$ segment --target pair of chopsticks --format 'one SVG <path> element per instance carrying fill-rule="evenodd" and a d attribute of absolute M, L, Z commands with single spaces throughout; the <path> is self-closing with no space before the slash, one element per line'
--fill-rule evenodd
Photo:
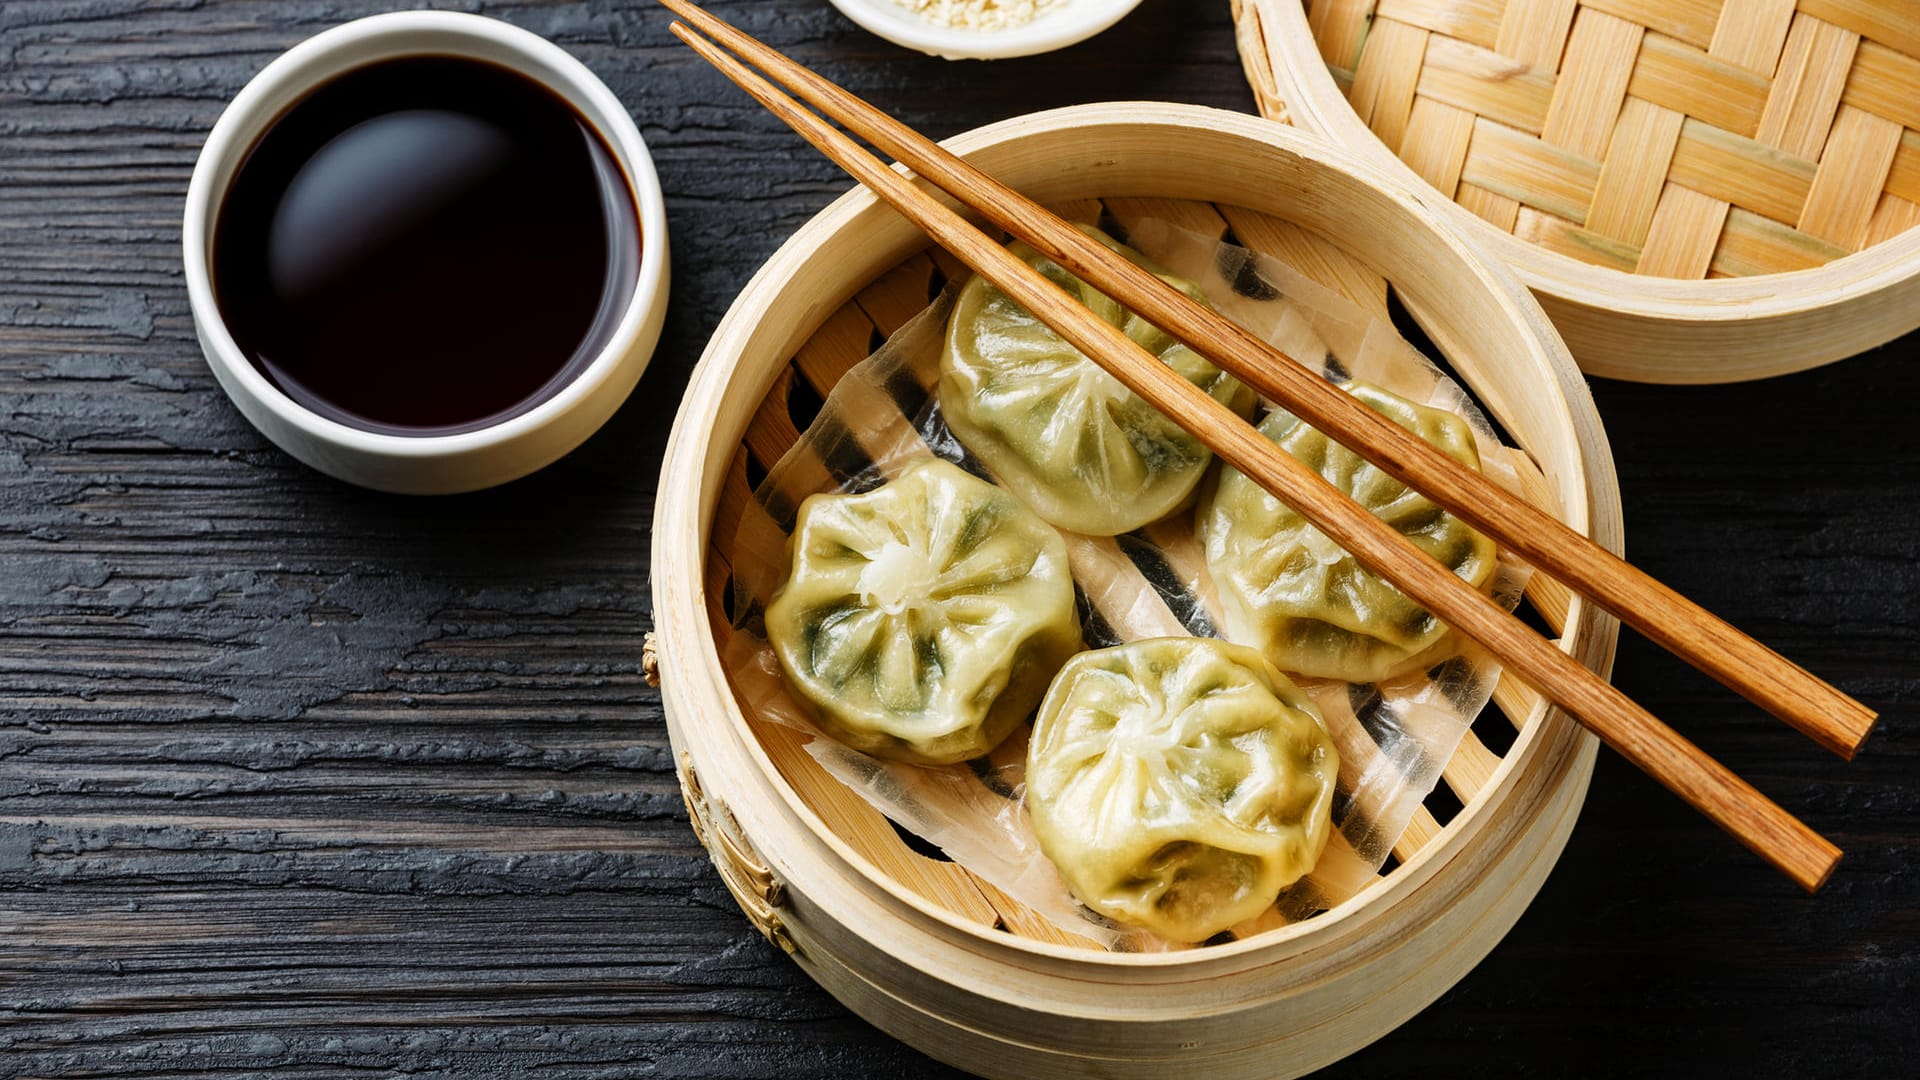
<path fill-rule="evenodd" d="M 686 0 L 659 0 L 681 19 L 671 30 L 696 52 L 974 271 L 984 276 L 1135 392 L 1352 553 L 1360 562 L 1501 660 L 1503 664 L 1645 771 L 1809 891 L 1823 885 L 1841 856 L 1839 849 L 1439 563 L 1068 295 L 980 230 L 743 63 L 742 58 L 965 205 L 1182 341 L 1221 368 L 1642 632 L 1657 643 L 1849 760 L 1873 727 L 1875 713 L 1471 469 L 1467 469 L 1232 322 L 1105 248 L 1073 226 L 857 97 Z"/>

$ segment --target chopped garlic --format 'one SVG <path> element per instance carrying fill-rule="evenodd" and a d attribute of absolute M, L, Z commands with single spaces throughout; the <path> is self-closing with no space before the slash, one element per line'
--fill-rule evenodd
<path fill-rule="evenodd" d="M 1044 14 L 1063 6 L 1068 0 L 893 0 L 896 4 L 919 13 L 924 19 L 941 27 L 981 31 L 998 31 L 1021 26 Z"/>

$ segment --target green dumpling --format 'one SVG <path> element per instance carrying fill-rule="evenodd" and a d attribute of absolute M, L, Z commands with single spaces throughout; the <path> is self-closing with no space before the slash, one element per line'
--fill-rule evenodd
<path fill-rule="evenodd" d="M 1312 870 L 1327 844 L 1339 757 L 1319 712 L 1301 691 L 1254 650 L 1210 638 L 1159 638 L 1077 655 L 1058 674 L 1036 718 L 1027 765 L 1027 802 L 1041 847 L 1078 899 L 1101 915 L 1183 942 L 1201 941 L 1272 907 L 1280 891 Z"/>
<path fill-rule="evenodd" d="M 963 288 L 949 320 L 938 394 L 947 423 L 963 445 L 1012 491 L 1054 525 L 1087 535 L 1114 535 L 1136 529 L 1180 509 L 1193 494 L 1213 456 L 1203 444 L 1136 395 L 987 280 L 977 276 Z M 1009 249 L 1192 383 L 1245 417 L 1250 416 L 1257 399 L 1250 390 L 1168 335 L 1022 243 Z M 1154 268 L 1143 256 L 1097 230 L 1081 226 L 1090 235 L 1204 303 L 1199 287 Z"/>
<path fill-rule="evenodd" d="M 1367 569 L 1313 525 L 1236 470 L 1224 467 L 1216 487 L 1199 508 L 1198 528 L 1207 563 L 1220 594 L 1229 639 L 1259 648 L 1280 670 L 1303 676 L 1369 683 L 1441 661 L 1457 648 L 1453 631 L 1395 587 Z M 1495 543 L 1429 500 L 1283 410 L 1275 410 L 1259 427 L 1264 434 L 1479 590 L 1490 590 L 1498 567 Z M 1372 385 L 1353 381 L 1345 386 L 1356 398 L 1467 466 L 1479 470 L 1480 458 L 1471 428 L 1455 414 L 1411 403 Z"/>
<path fill-rule="evenodd" d="M 927 459 L 863 494 L 816 494 L 803 502 L 791 542 L 790 574 L 765 610 L 766 633 L 792 690 L 825 730 L 857 750 L 893 760 L 942 765 L 986 754 L 1033 711 L 1055 672 L 1082 645 L 1065 545 L 1059 534 L 1009 494 L 939 459 Z"/>

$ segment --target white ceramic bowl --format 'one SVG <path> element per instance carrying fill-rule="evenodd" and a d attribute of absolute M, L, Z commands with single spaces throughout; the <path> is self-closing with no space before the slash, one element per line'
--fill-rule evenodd
<path fill-rule="evenodd" d="M 1076 44 L 1112 26 L 1137 6 L 1140 0 L 1065 0 L 1064 6 L 1023 25 L 994 32 L 944 28 L 892 0 L 831 0 L 834 6 L 866 30 L 902 46 L 949 59 L 999 59 L 1039 54 Z"/>
<path fill-rule="evenodd" d="M 493 486 L 533 472 L 569 452 L 599 428 L 625 400 L 647 365 L 661 332 L 669 290 L 669 249 L 663 196 L 646 147 L 626 110 L 608 88 L 577 59 L 535 34 L 492 19 L 458 13 L 417 11 L 370 16 L 321 33 L 278 57 L 249 82 L 219 118 L 198 159 L 188 192 L 183 223 L 183 253 L 191 307 L 202 348 L 219 383 L 250 422 L 290 455 L 329 475 L 366 487 L 411 494 L 455 493 Z M 219 313 L 208 269 L 218 208 L 241 162 L 263 131 L 288 107 L 326 80 L 371 62 L 409 55 L 450 55 L 484 60 L 513 69 L 555 91 L 597 129 L 630 181 L 642 239 L 640 267 L 633 294 L 609 344 L 561 391 L 532 409 L 480 430 L 447 435 L 409 436 L 368 432 L 321 416 L 299 405 L 261 374 L 238 347 Z"/>

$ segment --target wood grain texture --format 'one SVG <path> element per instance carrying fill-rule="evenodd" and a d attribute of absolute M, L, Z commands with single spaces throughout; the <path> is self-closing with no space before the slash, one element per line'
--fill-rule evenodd
<path fill-rule="evenodd" d="M 888 1077 L 942 1072 L 849 1016 L 760 938 L 736 911 L 684 821 L 655 695 L 639 678 L 639 638 L 649 622 L 646 553 L 656 467 L 680 384 L 732 296 L 781 239 L 846 186 L 836 171 L 672 41 L 651 3 L 468 4 L 552 37 L 599 72 L 635 113 L 668 190 L 677 282 L 665 340 L 635 399 L 598 437 L 552 469 L 496 492 L 431 501 L 369 494 L 322 479 L 268 447 L 221 397 L 195 346 L 178 265 L 178 215 L 194 154 L 224 102 L 275 52 L 331 24 L 392 6 L 355 0 L 225 3 L 34 0 L 0 9 L 0 835 L 0 1075 Z M 1920 693 L 1920 449 L 1908 434 L 1920 341 L 1909 339 L 1840 365 L 1771 382 L 1697 389 L 1596 383 L 1621 464 L 1635 561 L 1886 713 L 1881 729 L 1853 765 L 1833 760 L 1643 642 L 1624 641 L 1619 684 L 1850 851 L 1825 894 L 1806 900 L 1620 761 L 1604 757 L 1581 826 L 1539 900 L 1495 954 L 1440 1003 L 1333 1072 L 1355 1076 L 1427 1074 L 1441 1056 L 1498 1076 L 1610 1061 L 1632 1074 L 1870 1073 L 1920 1056 L 1911 1007 L 1920 983 L 1920 757 L 1912 703 Z M 1250 109 L 1224 6 L 1153 0 L 1105 36 L 1054 57 L 980 65 L 923 60 L 863 34 L 818 0 L 736 0 L 715 9 L 936 135 L 1075 100 L 1166 98 Z"/>

